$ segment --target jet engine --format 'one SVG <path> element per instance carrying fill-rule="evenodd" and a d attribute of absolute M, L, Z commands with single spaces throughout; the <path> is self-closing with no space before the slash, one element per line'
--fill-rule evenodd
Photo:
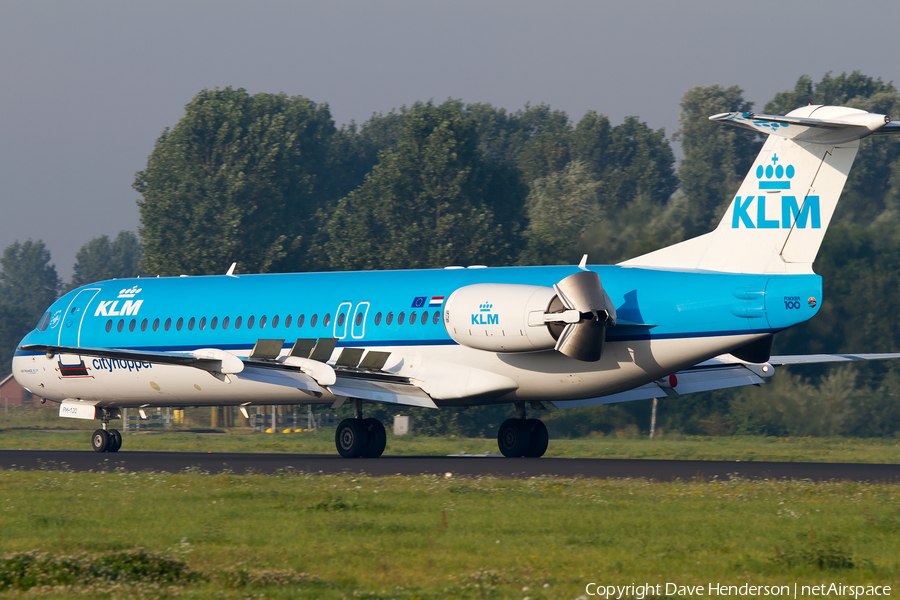
<path fill-rule="evenodd" d="M 552 287 L 511 284 L 476 284 L 460 288 L 453 292 L 445 303 L 443 314 L 444 324 L 451 338 L 461 345 L 494 352 L 524 352 L 554 349 L 569 357 L 584 361 L 598 361 L 601 357 L 607 325 L 615 322 L 615 309 L 597 274 L 591 271 L 581 271 L 563 279 Z"/>

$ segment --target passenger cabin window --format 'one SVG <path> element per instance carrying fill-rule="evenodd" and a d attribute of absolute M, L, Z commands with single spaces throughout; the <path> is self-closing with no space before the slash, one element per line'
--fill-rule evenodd
<path fill-rule="evenodd" d="M 355 322 L 356 327 L 358 327 L 362 324 L 363 318 L 363 313 L 357 313 L 356 317 Z"/>
<path fill-rule="evenodd" d="M 204 330 L 206 326 L 206 321 L 207 321 L 206 317 L 202 317 L 200 320 L 198 325 L 200 330 Z"/>
<path fill-rule="evenodd" d="M 305 319 L 305 315 L 303 314 L 301 314 L 298 318 L 298 328 L 299 328 L 303 327 Z"/>
<path fill-rule="evenodd" d="M 235 329 L 240 329 L 242 321 L 242 317 L 240 316 L 238 316 L 235 320 Z"/>
<path fill-rule="evenodd" d="M 310 327 L 315 327 L 317 322 L 317 314 L 313 314 L 310 320 Z"/>
<path fill-rule="evenodd" d="M 176 323 L 176 330 L 179 331 L 182 329 L 183 325 L 183 318 L 179 317 L 177 322 Z"/>
<path fill-rule="evenodd" d="M 136 323 L 136 319 L 132 319 L 129 324 L 129 331 L 132 332 L 135 330 Z"/>
<path fill-rule="evenodd" d="M 124 320 L 122 319 L 120 319 L 117 325 L 117 331 L 121 333 L 123 331 L 124 327 Z"/>
<path fill-rule="evenodd" d="M 251 316 L 248 318 L 247 323 L 247 327 L 248 329 L 252 329 L 254 325 L 255 321 L 255 316 Z"/>
<path fill-rule="evenodd" d="M 326 314 L 323 320 L 323 325 L 324 327 L 328 327 L 330 322 L 330 313 Z"/>
<path fill-rule="evenodd" d="M 414 325 L 416 322 L 416 315 L 417 315 L 416 311 L 412 311 L 410 315 L 409 321 L 410 325 Z"/>
<path fill-rule="evenodd" d="M 193 317 L 191 317 L 188 323 L 188 330 L 191 331 L 193 330 L 195 323 L 195 318 Z"/>
<path fill-rule="evenodd" d="M 380 325 L 380 324 L 382 317 L 381 312 L 378 312 L 375 317 L 374 322 L 374 323 L 376 326 Z"/>
<path fill-rule="evenodd" d="M 405 320 L 405 314 L 406 313 L 402 312 L 398 315 L 397 323 L 398 321 L 398 325 L 403 325 L 403 324 Z"/>
<path fill-rule="evenodd" d="M 391 325 L 393 320 L 393 312 L 389 312 L 387 315 L 386 320 L 386 325 Z"/>
<path fill-rule="evenodd" d="M 145 332 L 147 328 L 148 324 L 148 320 L 146 318 L 142 320 L 140 329 L 141 329 L 142 332 Z"/>
<path fill-rule="evenodd" d="M 169 331 L 171 327 L 171 318 L 167 318 L 165 322 L 164 329 L 165 331 Z"/>
<path fill-rule="evenodd" d="M 292 320 L 292 316 L 290 314 L 286 316 L 284 326 L 287 328 L 289 328 L 291 324 Z"/>
<path fill-rule="evenodd" d="M 210 326 L 212 330 L 215 330 L 217 326 L 218 322 L 218 317 L 213 317 L 210 323 Z"/>
<path fill-rule="evenodd" d="M 275 315 L 272 320 L 272 328 L 277 328 L 279 321 L 279 316 L 277 315 Z"/>
<path fill-rule="evenodd" d="M 345 315 L 344 313 L 340 313 L 337 320 L 337 326 L 341 328 L 344 324 L 345 320 Z"/>
<path fill-rule="evenodd" d="M 111 319 L 107 321 L 107 323 L 105 329 L 107 333 L 111 332 L 112 326 L 112 321 Z"/>
<path fill-rule="evenodd" d="M 428 315 L 427 311 L 425 312 L 423 312 L 421 318 L 421 324 L 423 325 L 427 324 L 428 319 Z"/>
<path fill-rule="evenodd" d="M 223 330 L 227 330 L 229 325 L 230 318 L 227 316 L 223 318 L 222 324 Z"/>
<path fill-rule="evenodd" d="M 440 311 L 435 311 L 433 318 L 433 324 L 438 324 L 440 319 Z"/>
<path fill-rule="evenodd" d="M 159 318 L 155 318 L 153 324 L 152 329 L 154 332 L 158 331 L 159 325 Z"/>
<path fill-rule="evenodd" d="M 261 329 L 265 327 L 267 320 L 267 318 L 264 314 L 260 319 L 259 324 L 259 326 Z"/>

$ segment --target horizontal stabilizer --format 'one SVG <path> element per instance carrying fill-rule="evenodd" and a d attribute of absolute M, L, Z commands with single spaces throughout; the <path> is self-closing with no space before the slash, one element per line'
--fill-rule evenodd
<path fill-rule="evenodd" d="M 897 126 L 891 124 L 891 117 L 883 114 L 872 114 L 856 109 L 840 107 L 806 106 L 793 111 L 783 116 L 733 112 L 711 116 L 708 120 L 725 122 L 761 133 L 791 139 L 798 142 L 833 145 L 855 141 L 876 133 L 883 135 L 900 132 Z"/>

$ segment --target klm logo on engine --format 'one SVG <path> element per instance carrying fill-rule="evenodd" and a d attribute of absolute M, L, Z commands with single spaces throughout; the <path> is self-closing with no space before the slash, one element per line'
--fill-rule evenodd
<path fill-rule="evenodd" d="M 479 313 L 471 314 L 471 325 L 499 325 L 499 315 L 491 313 L 492 303 L 486 302 L 479 305 Z"/>
<path fill-rule="evenodd" d="M 821 229 L 820 196 L 807 196 L 798 202 L 797 197 L 792 195 L 775 196 L 770 193 L 766 195 L 735 197 L 732 215 L 732 229 L 790 229 L 795 226 L 799 229 Z M 792 181 L 796 173 L 794 166 L 777 164 L 780 159 L 776 153 L 771 157 L 772 164 L 766 166 L 758 165 L 756 169 L 759 190 L 790 190 Z"/>

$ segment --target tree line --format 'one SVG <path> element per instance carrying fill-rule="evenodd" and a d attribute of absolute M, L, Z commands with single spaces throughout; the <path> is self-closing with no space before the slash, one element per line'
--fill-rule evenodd
<path fill-rule="evenodd" d="M 680 127 L 671 139 L 634 116 L 617 125 L 593 110 L 576 121 L 543 103 L 513 112 L 484 103 L 420 102 L 338 128 L 326 104 L 283 94 L 250 94 L 242 89 L 201 90 L 187 105 L 183 117 L 159 136 L 144 169 L 135 175 L 141 221 L 137 236 L 130 232 L 89 241 L 78 253 L 72 282 L 63 287 L 41 242 L 14 243 L 0 260 L 0 359 L 6 371 L 14 345 L 60 292 L 95 280 L 138 275 L 219 274 L 236 261 L 238 273 L 441 267 L 449 265 L 571 264 L 587 251 L 592 262 L 616 262 L 709 231 L 719 221 L 764 141 L 754 133 L 709 122 L 709 114 L 755 110 L 738 86 L 708 85 L 689 89 L 681 100 Z M 776 336 L 777 353 L 887 351 L 897 349 L 900 330 L 895 316 L 900 275 L 900 139 L 864 140 L 814 269 L 825 281 L 825 303 L 816 319 Z M 763 390 L 701 394 L 661 403 L 661 427 L 688 433 L 729 433 L 889 435 L 900 431 L 899 371 L 889 363 L 839 369 L 784 372 Z M 760 111 L 780 115 L 808 103 L 844 105 L 892 115 L 900 115 L 900 96 L 893 84 L 856 72 L 821 78 L 800 77 L 793 89 L 777 93 Z M 557 431 L 574 435 L 636 425 L 646 428 L 647 402 L 556 412 Z M 493 408 L 435 419 L 425 426 L 435 431 L 476 432 Z M 835 407 L 827 424 L 814 418 L 826 396 Z M 683 159 L 677 165 L 671 143 L 680 143 Z"/>

